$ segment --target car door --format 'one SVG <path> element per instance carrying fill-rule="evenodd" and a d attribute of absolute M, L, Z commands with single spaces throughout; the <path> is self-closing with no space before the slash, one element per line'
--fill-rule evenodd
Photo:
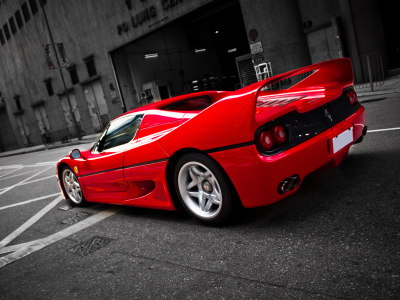
<path fill-rule="evenodd" d="M 119 118 L 111 122 L 106 128 L 98 141 L 91 150 L 83 154 L 83 159 L 79 164 L 79 175 L 84 188 L 85 196 L 89 201 L 117 203 L 125 199 L 128 187 L 124 177 L 123 167 L 125 151 L 128 144 L 135 136 L 144 114 L 130 114 Z"/>

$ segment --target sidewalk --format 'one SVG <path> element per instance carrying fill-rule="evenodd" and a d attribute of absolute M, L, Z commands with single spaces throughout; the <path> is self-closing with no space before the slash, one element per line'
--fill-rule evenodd
<path fill-rule="evenodd" d="M 11 151 L 3 152 L 0 153 L 0 158 L 2 157 L 6 157 L 10 156 L 23 154 L 40 151 L 47 150 L 64 147 L 69 146 L 82 144 L 93 143 L 98 139 L 101 133 L 97 134 L 89 135 L 83 137 L 80 141 L 76 138 L 71 139 L 71 142 L 66 143 L 56 142 L 52 145 L 41 145 L 24 148 L 19 149 Z"/>
<path fill-rule="evenodd" d="M 366 88 L 356 88 L 355 90 L 357 94 L 358 97 L 362 97 L 378 95 L 383 95 L 387 94 L 400 93 L 400 76 L 396 76 L 390 78 L 386 80 L 382 86 L 374 86 L 374 92 L 372 92 L 370 87 Z"/>

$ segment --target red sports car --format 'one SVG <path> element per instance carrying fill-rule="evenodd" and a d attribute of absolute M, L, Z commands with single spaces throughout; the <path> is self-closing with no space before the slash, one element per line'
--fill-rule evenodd
<path fill-rule="evenodd" d="M 57 163 L 57 175 L 63 195 L 77 205 L 82 205 L 87 201 L 170 210 L 177 210 L 183 206 L 191 216 L 206 224 L 221 224 L 239 207 L 251 208 L 271 204 L 292 194 L 298 189 L 305 176 L 318 169 L 337 166 L 347 157 L 350 146 L 361 141 L 366 133 L 365 110 L 359 103 L 353 88 L 353 75 L 350 59 L 337 59 L 302 68 L 269 78 L 233 92 L 209 91 L 180 96 L 161 101 L 130 111 L 111 121 L 91 150 L 81 152 L 74 150 Z"/>

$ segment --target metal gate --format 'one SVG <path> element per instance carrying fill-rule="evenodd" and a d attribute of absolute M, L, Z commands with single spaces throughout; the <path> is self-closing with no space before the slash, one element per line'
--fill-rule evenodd
<path fill-rule="evenodd" d="M 381 56 L 379 53 L 375 53 L 357 57 L 356 59 L 352 59 L 354 78 L 354 83 L 355 89 L 366 88 L 370 87 L 372 92 L 375 85 L 376 86 L 382 86 L 385 82 L 384 73 Z"/>
<path fill-rule="evenodd" d="M 252 60 L 252 56 L 251 54 L 247 54 L 236 58 L 237 69 L 239 74 L 240 81 L 243 86 L 247 86 L 252 84 L 258 82 L 255 69 L 254 68 Z"/>

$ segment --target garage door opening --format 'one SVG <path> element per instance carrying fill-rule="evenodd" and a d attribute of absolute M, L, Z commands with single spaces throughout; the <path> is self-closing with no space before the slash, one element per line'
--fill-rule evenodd
<path fill-rule="evenodd" d="M 240 82 L 235 58 L 250 53 L 250 50 L 239 2 L 235 1 L 228 1 L 222 6 L 208 5 L 143 38 L 134 41 L 110 53 L 121 93 L 126 106 L 127 110 L 150 103 L 176 96 L 200 91 L 219 90 L 235 90 Z"/>

